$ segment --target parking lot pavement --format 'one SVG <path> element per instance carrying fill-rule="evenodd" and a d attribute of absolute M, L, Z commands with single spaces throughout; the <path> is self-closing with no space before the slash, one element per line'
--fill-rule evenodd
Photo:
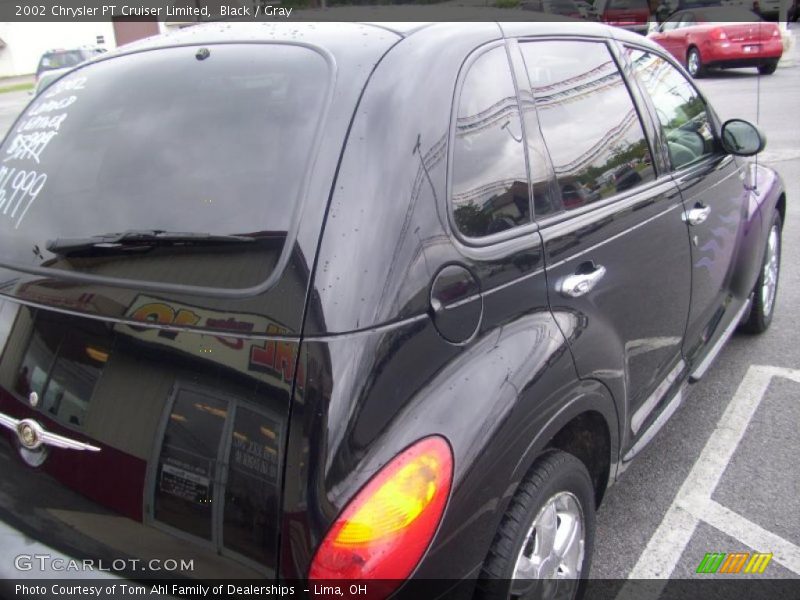
<path fill-rule="evenodd" d="M 793 394 L 800 384 L 800 370 L 755 366 L 750 367 L 669 508 L 629 575 L 633 579 L 665 578 L 671 576 L 686 577 L 694 575 L 706 553 L 754 551 L 774 554 L 772 560 L 783 567 L 783 576 L 800 576 L 800 533 L 796 494 L 782 495 L 796 481 L 788 466 L 794 464 L 791 445 L 795 431 L 791 417 L 800 414 L 800 403 Z M 699 539 L 694 539 L 698 526 L 703 522 L 735 542 L 729 547 L 710 546 L 706 529 L 699 531 Z M 697 548 L 683 557 L 692 540 Z M 769 577 L 775 578 L 777 570 L 772 568 Z M 742 477 L 746 478 L 748 486 L 742 486 Z"/>

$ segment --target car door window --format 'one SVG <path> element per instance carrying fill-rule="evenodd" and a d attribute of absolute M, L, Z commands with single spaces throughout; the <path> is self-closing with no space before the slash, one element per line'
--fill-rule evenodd
<path fill-rule="evenodd" d="M 713 154 L 717 148 L 707 106 L 693 85 L 670 63 L 657 55 L 637 49 L 627 48 L 633 66 L 635 75 L 651 98 L 665 139 L 672 168 L 679 169 L 697 162 Z"/>
<path fill-rule="evenodd" d="M 488 236 L 531 222 L 529 188 L 519 108 L 505 47 L 499 46 L 480 55 L 471 65 L 462 85 L 455 128 L 451 194 L 452 217 L 458 230 L 466 236 L 476 238 Z"/>
<path fill-rule="evenodd" d="M 537 109 L 540 128 L 552 161 L 564 210 L 574 209 L 623 192 L 655 179 L 649 147 L 637 111 L 619 70 L 607 46 L 602 42 L 562 41 L 524 42 L 521 47 Z"/>
<path fill-rule="evenodd" d="M 680 22 L 681 18 L 679 15 L 677 18 L 673 16 L 669 20 L 665 21 L 661 29 L 662 32 L 668 32 L 676 29 Z"/>

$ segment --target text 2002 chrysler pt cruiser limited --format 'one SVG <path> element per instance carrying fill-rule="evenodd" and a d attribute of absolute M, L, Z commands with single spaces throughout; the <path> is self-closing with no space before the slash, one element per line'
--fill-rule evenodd
<path fill-rule="evenodd" d="M 606 488 L 657 432 L 738 324 L 755 333 L 769 326 L 775 300 L 785 196 L 777 174 L 742 160 L 765 145 L 758 129 L 740 120 L 722 124 L 682 69 L 651 41 L 597 24 L 481 24 L 390 27 L 352 24 L 203 26 L 133 45 L 77 68 L 31 102 L 0 149 L 1 430 L 0 518 L 4 539 L 34 540 L 54 553 L 103 561 L 179 558 L 193 563 L 185 578 L 380 579 L 397 583 L 406 578 L 474 581 L 470 592 L 480 596 L 573 595 L 590 569 L 595 509 Z"/>

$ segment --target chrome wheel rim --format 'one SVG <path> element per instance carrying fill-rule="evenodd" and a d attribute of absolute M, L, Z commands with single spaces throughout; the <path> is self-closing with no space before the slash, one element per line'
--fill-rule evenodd
<path fill-rule="evenodd" d="M 773 226 L 769 234 L 765 259 L 762 275 L 761 300 L 764 316 L 769 316 L 773 308 L 777 289 L 779 266 L 780 245 L 777 226 Z"/>
<path fill-rule="evenodd" d="M 579 579 L 584 559 L 585 531 L 583 512 L 577 498 L 569 492 L 559 492 L 548 500 L 537 514 L 528 532 L 515 565 L 511 587 L 511 597 L 527 596 L 538 588 L 540 597 L 551 598 L 559 597 L 572 598 L 577 587 L 575 580 Z"/>
<path fill-rule="evenodd" d="M 699 54 L 695 51 L 689 52 L 688 61 L 688 69 L 691 75 L 696 75 L 699 70 Z"/>

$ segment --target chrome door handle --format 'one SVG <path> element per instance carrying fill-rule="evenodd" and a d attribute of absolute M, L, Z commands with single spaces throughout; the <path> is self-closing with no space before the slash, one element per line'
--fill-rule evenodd
<path fill-rule="evenodd" d="M 578 273 L 564 277 L 557 283 L 556 288 L 559 293 L 567 297 L 576 298 L 584 295 L 593 289 L 606 273 L 606 268 L 603 266 L 596 266 L 593 271 L 586 273 Z"/>
<path fill-rule="evenodd" d="M 698 203 L 695 207 L 689 210 L 684 213 L 684 220 L 691 225 L 699 225 L 706 221 L 711 211 L 710 207 L 702 205 Z"/>

